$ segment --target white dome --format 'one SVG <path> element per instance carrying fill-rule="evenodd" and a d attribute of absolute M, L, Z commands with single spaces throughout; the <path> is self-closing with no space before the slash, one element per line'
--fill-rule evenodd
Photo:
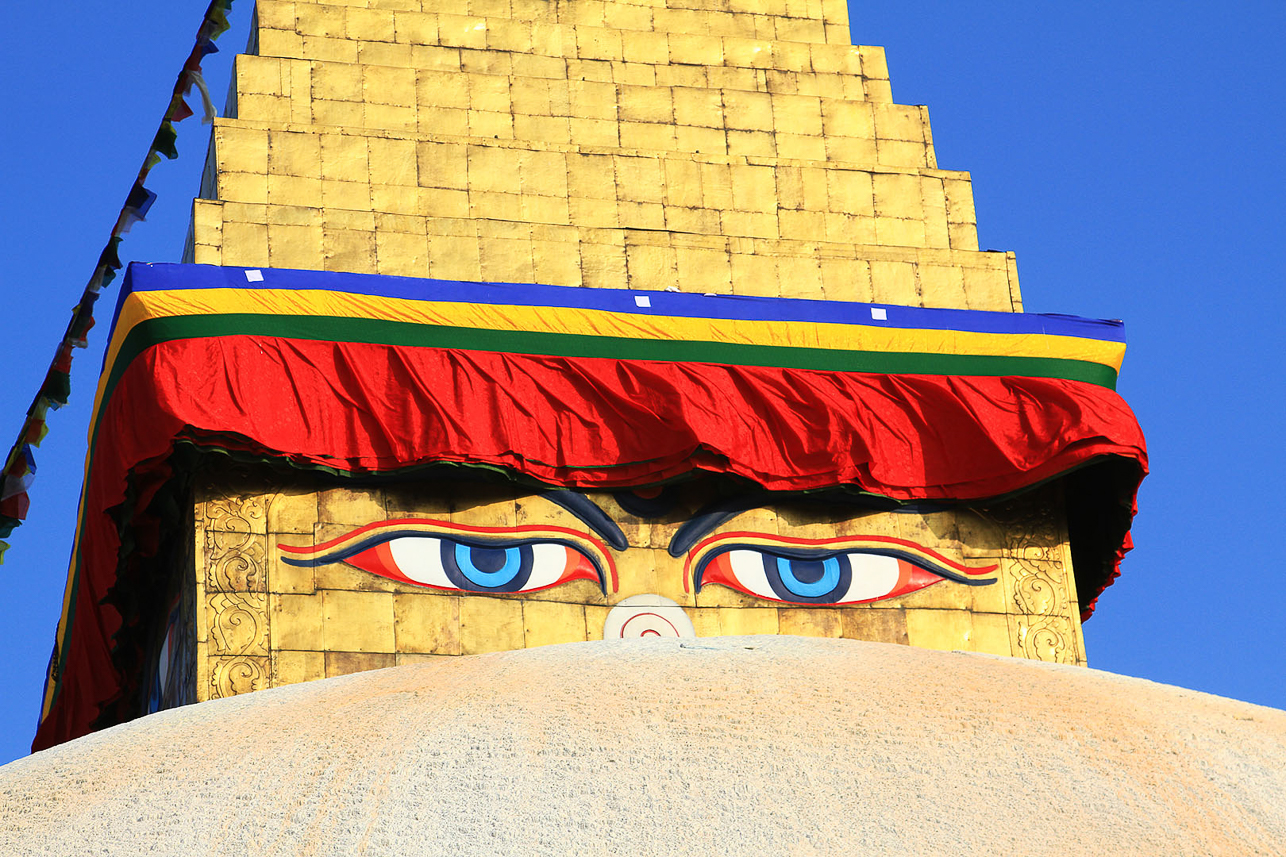
<path fill-rule="evenodd" d="M 63 745 L 0 768 L 0 853 L 192 854 L 747 854 L 1280 854 L 1286 851 L 1286 712 L 1092 670 L 862 642 L 784 636 L 584 643 L 437 661 L 281 688 L 165 712 Z"/>

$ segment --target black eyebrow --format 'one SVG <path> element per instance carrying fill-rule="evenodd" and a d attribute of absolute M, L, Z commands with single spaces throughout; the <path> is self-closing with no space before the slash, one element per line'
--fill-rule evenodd
<path fill-rule="evenodd" d="M 746 511 L 767 505 L 777 499 L 767 492 L 754 492 L 746 494 L 722 498 L 703 507 L 677 529 L 666 551 L 673 557 L 678 558 L 683 556 L 699 539 L 719 526 Z"/>
<path fill-rule="evenodd" d="M 824 501 L 830 503 L 843 503 L 873 511 L 922 514 L 948 508 L 944 505 L 927 501 L 903 503 L 873 495 L 839 492 L 822 495 L 793 495 L 762 491 L 717 499 L 703 507 L 676 530 L 668 548 L 668 553 L 675 558 L 682 557 L 703 537 L 721 525 L 747 511 L 778 504 L 784 501 Z"/>
<path fill-rule="evenodd" d="M 552 490 L 542 494 L 543 497 L 571 513 L 602 538 L 611 547 L 619 551 L 625 550 L 628 546 L 628 540 L 619 525 L 604 511 L 584 494 L 567 490 Z"/>

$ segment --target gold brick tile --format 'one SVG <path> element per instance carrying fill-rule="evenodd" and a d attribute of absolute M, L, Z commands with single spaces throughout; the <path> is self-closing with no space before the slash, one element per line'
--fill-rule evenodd
<path fill-rule="evenodd" d="M 324 226 L 323 244 L 324 250 L 324 270 L 333 271 L 344 271 L 356 273 L 375 273 L 375 240 L 373 232 L 352 230 L 335 230 Z"/>
<path fill-rule="evenodd" d="M 779 628 L 778 633 L 801 636 L 838 638 L 843 636 L 842 611 L 837 609 L 811 609 L 810 608 L 784 608 L 778 610 Z"/>
<path fill-rule="evenodd" d="M 372 184 L 393 185 L 412 188 L 418 184 L 416 142 L 409 140 L 372 136 L 367 138 L 369 157 L 369 173 Z"/>
<path fill-rule="evenodd" d="M 523 604 L 524 642 L 527 648 L 554 644 L 585 641 L 587 637 L 585 606 L 548 601 L 529 601 Z"/>
<path fill-rule="evenodd" d="M 533 51 L 532 22 L 512 19 L 497 16 L 488 18 L 487 39 L 487 47 L 492 50 L 525 53 Z"/>
<path fill-rule="evenodd" d="M 586 26 L 576 26 L 575 32 L 577 56 L 583 59 L 618 61 L 623 59 L 621 31 L 602 27 Z"/>
<path fill-rule="evenodd" d="M 687 65 L 677 64 L 672 59 L 672 65 L 656 65 L 657 85 L 702 89 L 710 86 L 706 67 L 698 65 Z"/>
<path fill-rule="evenodd" d="M 875 299 L 871 286 L 871 265 L 864 260 L 852 259 L 822 259 L 822 287 L 826 294 L 827 300 L 838 301 L 858 301 L 867 304 Z"/>
<path fill-rule="evenodd" d="M 393 596 L 394 603 L 396 651 L 401 652 L 453 655 L 461 654 L 460 625 L 460 597 L 429 591 L 411 593 L 398 593 Z"/>
<path fill-rule="evenodd" d="M 526 54 L 513 54 L 512 59 L 512 75 L 521 76 L 554 79 L 566 79 L 570 77 L 565 59 L 555 56 L 542 56 Z"/>
<path fill-rule="evenodd" d="M 282 72 L 283 61 L 275 58 L 241 55 L 235 59 L 235 90 L 240 94 L 289 95 L 288 91 L 283 87 Z"/>
<path fill-rule="evenodd" d="M 779 229 L 781 237 L 804 241 L 810 241 L 825 235 L 826 223 L 825 213 L 810 211 L 783 210 L 778 212 Z"/>
<path fill-rule="evenodd" d="M 571 136 L 569 120 L 561 116 L 543 116 L 515 115 L 514 120 L 514 136 L 517 140 L 560 145 L 565 145 L 571 142 Z"/>
<path fill-rule="evenodd" d="M 393 11 L 394 29 L 393 41 L 417 45 L 428 45 L 435 44 L 438 40 L 438 18 L 436 14 L 426 13 L 410 10 Z"/>
<path fill-rule="evenodd" d="M 320 650 L 324 648 L 323 633 L 323 604 L 321 595 L 309 594 L 269 594 L 270 625 L 269 645 L 271 649 Z"/>
<path fill-rule="evenodd" d="M 323 36 L 337 38 L 346 37 L 346 11 L 343 7 L 316 3 L 296 3 L 295 8 L 295 17 L 294 26 L 300 34 L 307 36 Z"/>
<path fill-rule="evenodd" d="M 525 640 L 522 601 L 472 596 L 460 600 L 460 641 L 462 654 L 474 654 L 495 651 L 503 651 L 523 648 Z"/>
<path fill-rule="evenodd" d="M 359 43 L 341 37 L 337 38 L 318 36 L 304 35 L 301 40 L 297 51 L 292 56 L 306 57 L 316 61 L 324 61 L 353 64 L 359 62 Z"/>
<path fill-rule="evenodd" d="M 261 27 L 258 33 L 258 42 L 259 54 L 263 56 L 280 57 L 294 57 L 303 56 L 303 37 L 291 30 L 279 29 L 266 29 Z"/>
<path fill-rule="evenodd" d="M 812 257 L 788 256 L 778 259 L 778 272 L 780 287 L 780 296 L 788 298 L 799 298 L 819 300 L 825 298 L 823 287 L 819 260 Z"/>
<path fill-rule="evenodd" d="M 321 192 L 322 206 L 330 208 L 353 209 L 368 209 L 371 205 L 370 185 L 365 182 L 332 181 L 323 179 L 321 183 Z"/>
<path fill-rule="evenodd" d="M 850 639 L 892 643 L 906 645 L 908 641 L 906 614 L 904 610 L 896 608 L 860 607 L 841 610 L 841 636 Z"/>
<path fill-rule="evenodd" d="M 724 124 L 722 97 L 720 91 L 705 88 L 675 87 L 672 92 L 674 119 L 678 124 L 714 128 L 722 128 Z"/>
<path fill-rule="evenodd" d="M 679 126 L 675 129 L 676 135 L 676 149 L 681 151 L 720 156 L 727 154 L 728 150 L 726 131 L 716 128 L 699 128 Z"/>
<path fill-rule="evenodd" d="M 735 253 L 730 256 L 733 294 L 740 295 L 774 297 L 780 296 L 780 288 L 777 269 L 777 260 L 770 257 L 739 253 Z"/>
<path fill-rule="evenodd" d="M 697 65 L 722 65 L 724 61 L 723 42 L 721 38 L 707 35 L 689 34 L 670 30 L 668 36 L 670 63 Z"/>
<path fill-rule="evenodd" d="M 484 18 L 472 16 L 438 13 L 438 41 L 444 46 L 482 50 L 487 47 L 487 22 Z"/>
<path fill-rule="evenodd" d="M 928 147 L 922 143 L 880 139 L 876 141 L 876 146 L 878 162 L 883 165 L 898 167 L 925 168 L 930 166 L 928 154 Z"/>
<path fill-rule="evenodd" d="M 536 282 L 549 285 L 578 286 L 583 285 L 578 247 L 574 244 L 569 245 L 565 242 L 541 241 L 532 240 L 533 271 Z"/>
<path fill-rule="evenodd" d="M 413 45 L 411 66 L 423 70 L 450 71 L 460 71 L 462 67 L 461 50 L 437 45 Z"/>
<path fill-rule="evenodd" d="M 315 100 L 312 105 L 313 117 L 314 124 L 325 126 L 354 127 L 365 127 L 365 107 L 364 103 L 344 101 Z"/>
<path fill-rule="evenodd" d="M 283 651 L 273 651 L 271 659 L 272 667 L 272 686 L 281 686 L 320 679 L 326 677 L 324 653 L 317 651 Z"/>
<path fill-rule="evenodd" d="M 849 162 L 859 164 L 878 164 L 877 142 L 873 139 L 868 139 L 849 137 L 826 136 L 825 143 L 828 160 Z"/>
<path fill-rule="evenodd" d="M 266 224 L 227 222 L 223 228 L 223 257 L 233 264 L 244 266 L 269 266 L 269 258 L 267 228 Z"/>
<path fill-rule="evenodd" d="M 509 112 L 494 112 L 471 110 L 467 112 L 469 136 L 506 140 L 514 138 L 513 117 Z"/>
<path fill-rule="evenodd" d="M 228 171 L 262 175 L 268 172 L 268 131 L 239 127 L 226 120 L 217 120 L 214 131 L 214 145 L 217 167 L 221 174 Z"/>
<path fill-rule="evenodd" d="M 612 120 L 570 118 L 569 123 L 569 133 L 572 144 L 589 147 L 609 147 L 614 148 L 620 145 L 618 123 Z"/>
<path fill-rule="evenodd" d="M 618 199 L 642 202 L 662 202 L 665 197 L 665 184 L 662 159 L 652 157 L 641 157 L 620 156 L 613 158 Z"/>
<path fill-rule="evenodd" d="M 649 31 L 653 29 L 653 9 L 645 5 L 630 5 L 612 2 L 604 4 L 604 25 L 609 28 L 621 30 Z"/>
<path fill-rule="evenodd" d="M 830 242 L 866 245 L 872 245 L 876 243 L 875 217 L 842 213 L 824 212 L 826 227 L 826 240 Z"/>
<path fill-rule="evenodd" d="M 716 612 L 719 624 L 719 635 L 726 636 L 758 635 L 765 634 L 774 635 L 779 633 L 779 610 L 775 608 L 713 608 Z"/>
<path fill-rule="evenodd" d="M 386 592 L 355 592 L 335 590 L 321 591 L 323 638 L 327 651 L 375 652 L 393 652 L 395 648 L 393 594 Z"/>
<path fill-rule="evenodd" d="M 562 225 L 570 224 L 569 202 L 565 195 L 549 196 L 524 194 L 521 198 L 521 204 L 522 220 L 532 223 Z"/>
<path fill-rule="evenodd" d="M 274 267 L 295 268 L 308 264 L 310 260 L 320 257 L 322 253 L 322 226 L 302 226 L 279 224 L 268 224 L 269 255 L 270 262 Z"/>
<path fill-rule="evenodd" d="M 727 135 L 727 152 L 731 156 L 776 157 L 775 140 L 773 134 L 767 131 L 742 131 L 728 130 Z"/>
<path fill-rule="evenodd" d="M 569 201 L 569 221 L 579 226 L 598 228 L 617 228 L 621 226 L 617 200 L 606 200 L 581 197 L 571 197 Z"/>
<path fill-rule="evenodd" d="M 757 212 L 774 212 L 777 207 L 775 173 L 771 167 L 733 164 L 729 169 L 732 192 L 732 207 L 740 211 Z"/>
<path fill-rule="evenodd" d="M 653 87 L 621 85 L 618 90 L 619 105 L 618 116 L 623 121 L 659 123 L 670 123 L 674 121 L 675 108 L 671 89 L 667 87 Z"/>
<path fill-rule="evenodd" d="M 821 20 L 812 18 L 775 18 L 775 32 L 776 38 L 783 41 L 798 42 L 824 43 L 826 39 L 825 23 Z"/>
<path fill-rule="evenodd" d="M 596 288 L 627 288 L 626 257 L 624 247 L 619 245 L 594 242 L 583 242 L 581 248 L 582 279 L 585 286 Z"/>
<path fill-rule="evenodd" d="M 463 236 L 429 235 L 430 257 L 430 277 L 442 279 L 457 279 L 469 281 L 477 281 L 482 280 L 479 243 L 477 237 Z"/>
<path fill-rule="evenodd" d="M 773 49 L 775 44 L 770 40 L 733 37 L 723 37 L 723 63 L 728 66 L 765 69 L 774 67 Z"/>
<path fill-rule="evenodd" d="M 415 64 L 413 60 L 415 49 L 411 44 L 377 41 L 363 41 L 359 42 L 358 61 L 363 65 L 392 67 L 399 68 L 414 68 Z"/>
<path fill-rule="evenodd" d="M 908 643 L 914 646 L 945 651 L 962 650 L 971 650 L 972 618 L 969 612 L 962 610 L 908 609 L 906 613 Z"/>
<path fill-rule="evenodd" d="M 806 136 L 778 132 L 774 135 L 775 139 L 775 149 L 778 157 L 785 159 L 822 161 L 826 159 L 826 151 L 824 138 L 819 136 Z"/>
<path fill-rule="evenodd" d="M 960 308 L 967 307 L 964 285 L 963 273 L 959 268 L 936 265 L 923 265 L 919 265 L 919 277 L 924 306 L 933 307 Z"/>
<path fill-rule="evenodd" d="M 779 132 L 804 135 L 818 136 L 822 135 L 822 125 L 821 100 L 815 97 L 792 95 L 775 95 L 770 98 L 772 113 L 773 127 Z"/>
<path fill-rule="evenodd" d="M 273 124 L 286 124 L 290 121 L 291 113 L 291 100 L 285 96 L 279 96 L 255 94 L 239 94 L 237 102 L 237 117 L 244 120 Z"/>
<path fill-rule="evenodd" d="M 675 129 L 673 125 L 664 123 L 621 122 L 619 128 L 621 147 L 650 150 L 673 151 L 677 149 Z"/>
<path fill-rule="evenodd" d="M 671 206 L 698 207 L 702 206 L 701 169 L 697 164 L 687 159 L 675 158 L 667 158 L 663 160 L 664 178 L 664 201 Z"/>
<path fill-rule="evenodd" d="M 674 248 L 645 245 L 631 245 L 626 247 L 626 265 L 630 288 L 654 290 L 662 290 L 677 282 L 677 272 Z"/>
<path fill-rule="evenodd" d="M 873 107 L 870 103 L 837 100 L 832 98 L 825 98 L 821 103 L 823 129 L 826 135 L 872 139 L 876 136 Z"/>
<path fill-rule="evenodd" d="M 465 145 L 453 143 L 421 142 L 416 147 L 418 182 L 423 187 L 456 189 L 461 190 L 468 187 L 469 149 Z"/>
<path fill-rule="evenodd" d="M 363 231 L 368 232 L 373 230 L 375 221 L 374 212 L 367 210 L 347 210 L 323 209 L 323 225 L 330 231 L 342 230 Z"/>
<path fill-rule="evenodd" d="M 622 33 L 622 55 L 625 61 L 658 65 L 665 65 L 670 62 L 669 39 L 667 33 L 639 31 Z M 611 8 L 627 8 L 614 3 Z"/>
<path fill-rule="evenodd" d="M 873 177 L 873 194 L 875 213 L 882 217 L 918 219 L 923 216 L 921 189 L 918 175 L 906 173 L 875 173 Z"/>
<path fill-rule="evenodd" d="M 349 8 L 346 15 L 345 35 L 350 39 L 389 42 L 395 41 L 394 11 L 359 8 Z"/>
<path fill-rule="evenodd" d="M 320 176 L 324 179 L 352 182 L 369 180 L 368 165 L 368 151 L 366 139 L 362 137 L 337 134 L 318 135 L 318 155 L 320 166 Z"/>
<path fill-rule="evenodd" d="M 414 105 L 408 106 L 376 104 L 368 102 L 365 106 L 365 112 L 364 121 L 367 128 L 385 131 L 415 132 L 418 127 L 418 120 L 417 109 Z"/>
<path fill-rule="evenodd" d="M 690 248 L 676 248 L 676 270 L 679 281 L 685 290 L 704 293 L 723 294 L 732 294 L 730 258 L 726 251 Z M 711 232 L 717 225 L 717 213 L 709 211 L 706 222 L 697 223 L 700 228 L 690 231 Z"/>
<path fill-rule="evenodd" d="M 967 250 L 979 250 L 976 225 L 972 223 L 949 223 L 950 246 L 954 249 Z"/>
<path fill-rule="evenodd" d="M 261 0 L 256 5 L 256 15 L 259 26 L 264 29 L 280 29 L 293 30 L 295 26 L 295 11 L 293 2 L 281 2 L 281 0 Z"/>
<path fill-rule="evenodd" d="M 383 275 L 422 277 L 428 277 L 428 241 L 424 234 L 415 235 L 405 233 L 376 231 L 376 272 Z"/>
<path fill-rule="evenodd" d="M 727 129 L 760 131 L 773 128 L 773 97 L 767 93 L 738 91 L 729 89 L 722 92 L 724 121 Z"/>
<path fill-rule="evenodd" d="M 268 537 L 267 589 L 270 593 L 289 594 L 312 594 L 316 589 L 314 568 L 293 565 L 283 561 L 283 554 L 279 547 L 282 544 L 299 547 L 310 547 L 314 544 L 311 531 L 307 533 L 272 533 Z"/>
<path fill-rule="evenodd" d="M 352 674 L 360 672 L 391 667 L 397 664 L 393 653 L 378 653 L 335 651 L 326 651 L 324 655 L 326 676 L 331 677 Z"/>
<path fill-rule="evenodd" d="M 911 263 L 879 260 L 870 262 L 871 270 L 873 298 L 874 302 L 916 306 L 920 303 L 915 272 L 915 265 Z"/>
<path fill-rule="evenodd" d="M 964 277 L 965 291 L 969 301 L 969 308 L 1002 311 L 1011 311 L 1009 280 L 1005 271 L 972 267 L 965 267 L 962 272 Z"/>
<path fill-rule="evenodd" d="M 470 105 L 469 82 L 470 76 L 454 72 L 422 70 L 418 74 L 416 80 L 416 93 L 417 101 L 421 107 L 467 109 Z"/>
<path fill-rule="evenodd" d="M 888 246 L 925 247 L 926 242 L 925 224 L 923 220 L 881 217 L 875 217 L 877 243 Z"/>

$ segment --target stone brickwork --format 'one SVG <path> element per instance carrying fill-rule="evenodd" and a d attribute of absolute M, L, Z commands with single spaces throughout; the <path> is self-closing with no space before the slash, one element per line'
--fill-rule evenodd
<path fill-rule="evenodd" d="M 192 260 L 227 265 L 288 267 L 459 279 L 836 299 L 998 310 L 1021 309 L 1013 254 L 979 252 L 969 175 L 937 169 L 926 108 L 893 104 L 882 49 L 849 45 L 844 3 L 738 1 L 727 11 L 592 0 L 449 3 L 432 0 L 314 3 L 259 0 L 253 54 L 237 57 L 231 117 L 216 122 L 205 185 L 194 209 Z"/>

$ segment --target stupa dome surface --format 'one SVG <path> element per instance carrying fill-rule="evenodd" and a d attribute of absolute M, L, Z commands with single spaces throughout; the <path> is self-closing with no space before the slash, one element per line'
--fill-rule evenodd
<path fill-rule="evenodd" d="M 168 711 L 77 740 L 0 768 L 0 853 L 191 854 L 1102 854 L 1286 854 L 1286 712 L 1082 668 L 863 642 L 779 636 L 573 644 L 437 661 L 275 689 Z"/>

